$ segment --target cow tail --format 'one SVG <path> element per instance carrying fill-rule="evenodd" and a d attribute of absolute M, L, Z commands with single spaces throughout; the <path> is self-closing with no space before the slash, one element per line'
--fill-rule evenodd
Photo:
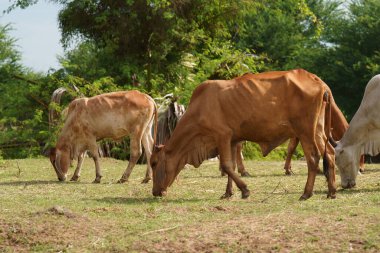
<path fill-rule="evenodd" d="M 328 144 L 331 133 L 331 103 L 332 101 L 330 93 L 327 91 L 326 90 L 323 97 L 323 101 L 326 102 L 327 106 L 327 107 L 325 111 L 325 119 L 327 123 L 327 127 L 325 127 L 325 134 L 327 138 L 326 138 L 324 150 L 323 161 L 323 172 L 325 176 L 327 179 L 328 181 L 329 175 L 329 165 L 327 157 L 327 144 Z"/>
<path fill-rule="evenodd" d="M 153 146 L 152 148 L 154 149 L 156 145 L 157 139 L 157 131 L 158 125 L 157 127 L 158 117 L 158 109 L 156 103 L 153 98 L 146 94 L 145 94 L 148 99 L 149 100 L 153 103 L 154 107 L 154 112 L 151 120 L 154 120 L 153 125 L 154 123 L 153 130 Z"/>
<path fill-rule="evenodd" d="M 153 143 L 153 150 L 155 146 L 156 148 L 157 138 L 158 122 L 158 109 L 156 104 L 153 100 L 154 106 L 154 123 L 153 140 L 154 140 Z"/>

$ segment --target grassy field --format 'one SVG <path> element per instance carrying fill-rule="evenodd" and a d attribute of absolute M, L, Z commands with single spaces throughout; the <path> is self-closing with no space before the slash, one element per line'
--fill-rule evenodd
<path fill-rule="evenodd" d="M 258 162 L 247 161 L 246 166 L 253 177 L 244 179 L 251 191 L 250 199 L 242 200 L 238 191 L 229 201 L 218 199 L 224 192 L 227 179 L 220 177 L 217 162 L 207 162 L 197 169 L 184 169 L 164 198 L 154 198 L 151 194 L 152 183 L 144 185 L 140 184 L 145 171 L 145 166 L 137 166 L 132 174 L 129 182 L 122 185 L 115 183 L 120 177 L 126 166 L 126 162 L 110 159 L 101 160 L 104 178 L 101 184 L 90 184 L 95 177 L 94 166 L 90 159 L 86 159 L 80 182 L 58 182 L 55 174 L 47 159 L 1 160 L 0 167 L 0 252 L 350 252 L 380 252 L 380 165 L 368 165 L 365 173 L 358 177 L 357 186 L 354 190 L 339 190 L 335 200 L 326 199 L 327 186 L 323 176 L 319 176 L 316 181 L 314 197 L 306 201 L 298 201 L 306 181 L 306 163 L 301 161 L 292 163 L 295 175 L 288 177 L 283 175 L 283 162 L 262 161 Z"/>

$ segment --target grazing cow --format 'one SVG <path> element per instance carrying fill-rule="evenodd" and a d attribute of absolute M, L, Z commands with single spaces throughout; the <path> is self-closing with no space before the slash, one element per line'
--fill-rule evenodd
<path fill-rule="evenodd" d="M 176 98 L 171 94 L 167 94 L 163 99 L 160 106 L 158 108 L 157 136 L 156 141 L 156 145 L 165 144 L 172 134 L 178 122 L 184 113 L 186 108 L 182 105 L 176 102 Z"/>
<path fill-rule="evenodd" d="M 380 75 L 375 75 L 368 83 L 366 87 L 362 101 L 359 108 L 352 119 L 347 130 L 340 141 L 335 146 L 336 158 L 336 162 L 340 171 L 341 181 L 342 188 L 350 188 L 356 186 L 356 177 L 358 173 L 358 163 L 360 155 L 367 154 L 374 156 L 380 153 L 380 102 L 379 98 L 380 94 Z"/>
<path fill-rule="evenodd" d="M 303 147 L 308 166 L 308 177 L 304 191 L 300 199 L 304 200 L 312 196 L 315 179 L 321 154 L 324 154 L 324 171 L 328 181 L 328 197 L 334 198 L 336 193 L 335 174 L 334 149 L 327 140 L 330 129 L 329 125 L 331 117 L 329 113 L 331 109 L 330 103 L 332 96 L 330 89 L 320 78 L 304 70 L 269 72 L 258 74 L 246 74 L 231 80 L 221 80 L 207 81 L 198 86 L 193 92 L 188 108 L 175 129 L 172 136 L 164 146 L 156 146 L 152 154 L 151 163 L 153 171 L 153 187 L 152 192 L 154 196 L 161 196 L 166 194 L 167 187 L 171 185 L 178 174 L 185 164 L 190 164 L 197 167 L 205 160 L 219 154 L 221 166 L 228 176 L 226 192 L 223 197 L 230 197 L 232 193 L 232 179 L 241 191 L 243 198 L 247 198 L 250 193 L 246 185 L 234 171 L 237 143 L 245 140 L 257 142 L 260 146 L 264 156 L 287 139 L 295 137 L 299 138 Z"/>
<path fill-rule="evenodd" d="M 110 138 L 114 140 L 119 140 L 126 136 L 130 135 L 130 157 L 128 166 L 118 183 L 122 183 L 127 181 L 132 171 L 142 152 L 141 147 L 141 142 L 144 147 L 147 157 L 148 164 L 145 178 L 142 182 L 148 182 L 151 178 L 150 158 L 153 145 L 153 139 L 151 135 L 151 131 L 153 120 L 157 123 L 157 109 L 154 100 L 149 96 L 138 91 L 119 91 L 100 95 L 89 98 L 82 98 L 72 101 L 69 105 L 68 114 L 63 128 L 59 136 L 56 147 L 51 150 L 50 158 L 59 180 L 65 181 L 70 161 L 79 157 L 77 169 L 76 169 L 72 179 L 74 181 L 78 180 L 80 173 L 80 167 L 84 152 L 89 150 L 94 160 L 96 169 L 96 177 L 93 183 L 100 183 L 102 175 L 99 163 L 98 147 L 96 142 L 105 138 Z"/>
<path fill-rule="evenodd" d="M 158 119 L 157 134 L 156 145 L 164 145 L 169 138 L 172 134 L 178 122 L 182 116 L 185 112 L 185 106 L 176 102 L 176 98 L 173 97 L 173 94 L 169 94 L 164 97 L 164 100 L 161 105 L 158 109 Z M 242 142 L 237 144 L 237 154 L 236 161 L 239 173 L 244 177 L 249 177 L 250 175 L 246 170 L 243 163 L 242 146 Z M 220 167 L 222 176 L 226 175 L 225 174 Z"/>

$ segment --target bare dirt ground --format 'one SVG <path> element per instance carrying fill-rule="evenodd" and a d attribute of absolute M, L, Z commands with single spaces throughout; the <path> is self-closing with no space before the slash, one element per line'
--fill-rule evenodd
<path fill-rule="evenodd" d="M 136 251 L 147 252 L 221 252 L 229 251 L 234 252 L 345 252 L 360 252 L 364 251 L 371 252 L 378 252 L 379 249 L 363 238 L 365 229 L 369 224 L 361 224 L 361 227 L 356 227 L 357 233 L 353 236 L 347 236 L 353 233 L 350 227 L 345 224 L 350 223 L 356 224 L 355 217 L 340 221 L 333 217 L 296 217 L 289 213 L 280 214 L 270 214 L 265 217 L 258 218 L 252 217 L 241 217 L 226 221 L 211 222 L 189 227 L 177 227 L 169 228 L 170 231 L 157 231 L 163 239 L 156 241 L 152 238 L 147 242 L 138 242 L 134 243 L 133 247 Z M 371 221 L 379 225 L 379 219 Z"/>

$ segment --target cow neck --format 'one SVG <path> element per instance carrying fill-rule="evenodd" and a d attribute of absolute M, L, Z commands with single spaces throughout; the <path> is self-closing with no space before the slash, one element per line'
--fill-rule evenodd
<path fill-rule="evenodd" d="M 69 143 L 73 143 L 72 140 L 70 140 L 69 136 L 68 136 L 61 134 L 58 139 L 56 146 L 57 149 L 59 150 L 68 149 L 69 151 L 71 144 Z"/>
<path fill-rule="evenodd" d="M 361 146 L 365 141 L 367 132 L 366 125 L 365 120 L 366 119 L 357 113 L 356 113 L 352 119 L 350 124 L 349 127 L 341 140 L 341 144 L 343 147 L 354 146 Z"/>
<path fill-rule="evenodd" d="M 190 122 L 189 124 L 184 124 L 177 126 L 172 136 L 167 143 L 165 155 L 170 163 L 174 165 L 174 164 L 181 169 L 187 164 L 190 164 L 198 168 L 202 162 L 212 156 L 210 153 L 216 153 L 210 151 L 216 150 L 215 144 L 204 136 L 197 132 L 198 126 L 194 123 Z"/>
<path fill-rule="evenodd" d="M 348 129 L 349 125 L 346 119 L 343 114 L 340 110 L 336 104 L 334 100 L 332 102 L 332 115 L 331 113 L 332 121 L 332 133 L 331 133 L 334 139 L 337 141 L 341 140 L 343 136 L 347 129 Z"/>

